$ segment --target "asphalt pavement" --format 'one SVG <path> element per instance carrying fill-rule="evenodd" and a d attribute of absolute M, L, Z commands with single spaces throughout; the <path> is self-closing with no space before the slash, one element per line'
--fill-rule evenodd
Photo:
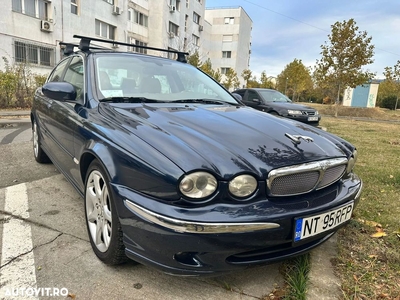
<path fill-rule="evenodd" d="M 140 299 L 170 299 L 165 295 L 170 292 L 175 294 L 174 299 L 185 299 L 185 297 L 196 299 L 217 299 L 265 299 L 266 286 L 272 287 L 276 285 L 282 285 L 283 279 L 279 273 L 279 265 L 275 264 L 268 266 L 252 269 L 248 272 L 234 273 L 220 280 L 232 283 L 232 286 L 237 287 L 240 293 L 235 296 L 229 295 L 219 289 L 215 289 L 216 283 L 205 280 L 193 282 L 189 280 L 181 281 L 172 276 L 162 276 L 160 284 L 154 284 L 151 279 L 155 279 L 155 275 L 149 270 L 143 271 L 150 274 L 148 285 L 152 286 L 151 290 L 146 289 L 146 294 L 141 294 Z M 337 246 L 336 236 L 311 252 L 311 270 L 309 276 L 307 299 L 313 300 L 336 299 L 341 298 L 340 280 L 335 276 L 331 260 L 336 256 Z M 76 275 L 77 270 L 81 271 L 86 267 L 88 271 L 92 267 L 88 262 L 96 263 L 96 268 L 105 268 L 90 256 L 87 251 L 87 240 L 86 233 L 76 233 L 80 228 L 71 229 L 71 234 L 60 235 L 61 230 L 53 230 L 57 224 L 57 218 L 53 218 L 49 214 L 46 218 L 46 222 L 37 228 L 34 226 L 32 230 L 47 231 L 42 235 L 47 237 L 43 244 L 55 240 L 64 245 L 75 244 L 73 248 L 65 247 L 62 255 L 70 258 L 74 255 L 83 257 L 77 260 L 78 265 L 70 270 L 72 274 L 69 283 L 77 286 L 81 283 Z M 0 129 L 6 129 L 20 123 L 26 123 L 25 132 L 28 129 L 30 110 L 0 110 Z M 115 276 L 122 281 L 122 277 L 131 277 L 130 269 L 135 267 L 128 265 L 122 268 Z M 34 191 L 34 187 L 43 186 L 37 183 L 28 182 L 26 186 Z M 52 258 L 50 249 L 46 255 L 55 260 L 53 264 L 60 264 L 60 257 Z M 34 225 L 38 222 L 32 215 L 29 222 Z M 121 295 L 129 295 L 127 288 L 122 287 L 124 291 Z M 93 286 L 97 280 L 86 278 Z M 189 296 L 199 288 L 197 297 Z M 69 207 L 68 210 L 78 210 L 80 203 L 77 208 Z M 46 182 L 45 186 L 49 187 L 50 183 Z M 3 161 L 1 167 L 8 162 Z M 176 279 L 168 281 L 168 277 Z M 65 282 L 65 278 L 58 279 Z M 141 273 L 143 268 L 138 268 Z M 59 225 L 65 227 L 64 223 Z M 72 226 L 76 222 L 71 222 Z"/>

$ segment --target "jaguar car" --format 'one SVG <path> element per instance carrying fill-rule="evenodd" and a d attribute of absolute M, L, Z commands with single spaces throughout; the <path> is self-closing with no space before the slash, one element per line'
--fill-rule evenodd
<path fill-rule="evenodd" d="M 288 97 L 276 90 L 261 88 L 252 88 L 250 89 L 242 89 L 234 91 L 234 93 L 239 94 L 242 98 L 243 103 L 258 110 L 269 113 L 273 115 L 287 118 L 312 125 L 318 126 L 321 119 L 321 116 L 316 109 L 312 108 L 312 107 L 297 103 L 293 103 Z"/>
<path fill-rule="evenodd" d="M 44 85 L 36 90 L 31 113 L 34 157 L 38 163 L 52 162 L 83 198 L 88 236 L 95 255 L 106 264 L 117 265 L 130 259 L 169 274 L 185 276 L 218 275 L 257 265 L 279 261 L 305 253 L 326 241 L 340 228 L 348 223 L 359 200 L 362 189 L 362 181 L 353 171 L 357 156 L 355 146 L 341 138 L 312 126 L 287 119 L 281 119 L 248 107 L 213 79 L 185 61 L 185 53 L 160 49 L 155 56 L 92 46 L 92 41 L 107 42 L 100 39 L 76 36 L 81 39 L 79 44 L 64 44 L 67 56 L 58 63 L 48 77 Z M 160 57 L 161 51 L 171 52 L 178 60 Z"/>

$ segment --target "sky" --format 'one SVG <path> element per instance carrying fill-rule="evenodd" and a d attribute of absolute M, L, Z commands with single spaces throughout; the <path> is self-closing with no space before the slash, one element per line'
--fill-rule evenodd
<path fill-rule="evenodd" d="M 375 73 L 377 78 L 384 78 L 383 72 L 385 67 L 395 65 L 400 58 L 400 0 L 268 0 L 206 0 L 206 7 L 236 7 L 241 6 L 251 18 L 253 23 L 250 65 L 249 68 L 258 78 L 262 71 L 266 72 L 267 76 L 278 76 L 286 66 L 295 59 L 301 59 L 305 67 L 314 67 L 317 59 L 321 58 L 321 45 L 329 41 L 328 36 L 331 31 L 331 26 L 337 21 L 341 22 L 353 18 L 361 31 L 366 31 L 372 38 L 371 44 L 375 45 L 374 63 L 363 68 Z"/>

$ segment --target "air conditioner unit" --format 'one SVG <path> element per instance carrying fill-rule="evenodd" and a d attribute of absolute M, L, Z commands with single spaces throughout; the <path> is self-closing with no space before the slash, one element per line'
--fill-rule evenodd
<path fill-rule="evenodd" d="M 175 33 L 173 32 L 168 32 L 169 39 L 170 38 L 174 38 L 175 37 Z"/>
<path fill-rule="evenodd" d="M 199 31 L 203 31 L 204 27 L 203 29 L 203 25 L 199 25 Z"/>
<path fill-rule="evenodd" d="M 113 7 L 113 14 L 116 15 L 120 15 L 122 12 L 121 8 L 115 5 Z"/>
<path fill-rule="evenodd" d="M 176 10 L 176 6 L 172 5 L 171 7 L 170 5 L 170 12 L 175 12 Z"/>
<path fill-rule="evenodd" d="M 53 27 L 51 22 L 46 20 L 41 20 L 41 30 L 47 32 L 51 32 L 53 31 Z"/>

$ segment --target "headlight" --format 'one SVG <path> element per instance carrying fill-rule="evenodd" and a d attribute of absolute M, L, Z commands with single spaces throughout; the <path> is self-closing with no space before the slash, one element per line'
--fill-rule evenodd
<path fill-rule="evenodd" d="M 303 113 L 301 111 L 297 110 L 288 110 L 288 114 L 293 115 L 300 115 Z"/>
<path fill-rule="evenodd" d="M 351 157 L 348 162 L 346 172 L 347 174 L 351 172 L 354 167 L 355 164 L 357 159 L 357 150 L 354 150 Z"/>
<path fill-rule="evenodd" d="M 319 113 L 316 109 L 315 114 L 316 116 L 320 114 Z"/>
<path fill-rule="evenodd" d="M 231 194 L 237 197 L 245 197 L 250 195 L 256 190 L 257 186 L 257 181 L 253 176 L 247 175 L 240 175 L 232 179 L 229 183 L 229 190 Z"/>
<path fill-rule="evenodd" d="M 204 198 L 212 194 L 217 188 L 217 182 L 216 178 L 212 175 L 208 173 L 204 172 L 197 172 L 184 176 L 179 185 L 179 188 L 182 194 L 190 198 L 195 198 L 197 199 Z"/>

